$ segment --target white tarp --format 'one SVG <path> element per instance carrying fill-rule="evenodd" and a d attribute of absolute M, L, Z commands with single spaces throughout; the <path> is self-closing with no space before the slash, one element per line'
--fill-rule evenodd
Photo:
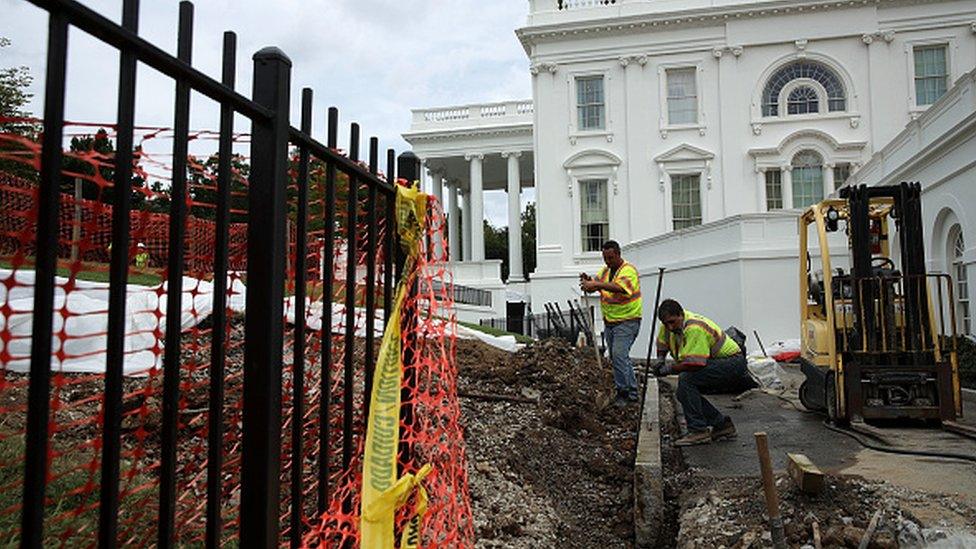
<path fill-rule="evenodd" d="M 76 280 L 66 295 L 65 288 L 69 281 L 62 277 L 55 277 L 52 353 L 52 369 L 57 371 L 103 373 L 106 364 L 107 327 L 109 292 L 107 283 Z M 166 282 L 153 287 L 131 285 L 127 286 L 123 369 L 124 375 L 145 375 L 149 369 L 161 366 L 166 325 L 167 287 Z M 0 317 L 0 331 L 8 330 L 10 342 L 0 341 L 0 352 L 6 350 L 10 358 L 3 366 L 10 371 L 27 372 L 30 366 L 30 341 L 33 321 L 34 271 L 24 270 L 12 271 L 0 268 L 0 306 L 6 304 L 6 311 Z M 184 332 L 207 318 L 212 312 L 213 283 L 184 276 L 182 298 L 181 328 Z M 229 303 L 232 309 L 243 311 L 243 295 L 240 280 L 234 277 Z"/>
<path fill-rule="evenodd" d="M 62 277 L 56 277 L 54 305 L 52 352 L 52 369 L 56 371 L 98 373 L 104 372 L 106 360 L 108 302 L 109 284 L 76 280 L 66 295 L 65 288 L 69 281 Z M 167 286 L 165 282 L 153 287 L 131 285 L 127 286 L 123 373 L 130 376 L 145 375 L 152 367 L 161 367 L 166 325 Z M 0 332 L 8 330 L 10 342 L 0 341 L 0 354 L 6 351 L 10 358 L 1 366 L 10 371 L 26 373 L 30 366 L 30 345 L 33 317 L 34 271 L 0 269 L 0 307 L 5 311 L 0 316 Z M 182 304 L 181 328 L 184 332 L 206 319 L 212 313 L 213 283 L 184 276 Z M 495 337 L 457 324 L 457 338 L 477 340 L 512 353 L 519 347 L 512 336 Z M 246 289 L 238 276 L 232 275 L 227 278 L 231 290 L 227 306 L 236 313 L 244 313 Z M 321 330 L 323 303 L 306 301 L 306 317 L 309 330 Z M 333 329 L 343 333 L 346 316 L 344 305 L 332 302 L 331 319 Z M 355 308 L 355 335 L 365 337 L 365 309 Z M 293 325 L 295 318 L 295 300 L 293 296 L 285 299 L 286 320 Z M 383 310 L 377 310 L 374 325 L 374 334 L 381 338 L 383 331 Z"/>

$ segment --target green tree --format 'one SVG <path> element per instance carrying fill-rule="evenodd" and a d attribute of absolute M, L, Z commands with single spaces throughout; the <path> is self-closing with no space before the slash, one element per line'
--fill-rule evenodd
<path fill-rule="evenodd" d="M 485 259 L 502 259 L 501 274 L 503 280 L 507 280 L 509 272 L 508 247 L 508 227 L 497 228 L 490 224 L 488 220 L 484 220 Z"/>
<path fill-rule="evenodd" d="M 218 154 L 212 154 L 202 165 L 191 157 L 188 181 L 188 192 L 193 204 L 190 209 L 190 215 L 199 218 L 212 220 L 216 218 L 217 189 L 217 179 L 220 158 Z M 250 172 L 250 165 L 246 158 L 238 154 L 233 154 L 231 158 L 231 173 L 230 214 L 229 222 L 234 223 L 246 222 L 246 214 L 248 203 L 246 182 Z M 165 203 L 167 212 L 169 207 L 169 198 L 167 194 L 158 198 L 152 202 Z M 159 192 L 163 192 L 160 187 Z"/>
<path fill-rule="evenodd" d="M 25 109 L 33 95 L 27 91 L 33 79 L 27 66 L 0 68 L 0 134 L 8 134 L 12 136 L 21 136 L 35 141 L 40 127 L 35 123 L 14 119 L 30 117 L 30 113 Z M 25 179 L 36 180 L 37 172 L 27 163 L 4 157 L 8 155 L 27 150 L 21 145 L 10 138 L 0 138 L 0 171 Z M 0 49 L 8 47 L 11 43 L 9 39 L 0 36 Z"/>
<path fill-rule="evenodd" d="M 529 273 L 535 271 L 536 265 L 536 204 L 533 202 L 527 204 L 526 208 L 521 214 L 522 248 L 524 275 L 527 281 Z"/>

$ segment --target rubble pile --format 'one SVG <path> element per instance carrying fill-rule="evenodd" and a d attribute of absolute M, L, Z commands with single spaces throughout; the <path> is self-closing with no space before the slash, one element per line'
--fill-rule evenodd
<path fill-rule="evenodd" d="M 781 501 L 780 508 L 788 544 L 792 547 L 814 547 L 814 522 L 818 526 L 823 547 L 858 547 L 864 537 L 873 516 L 880 510 L 878 526 L 870 538 L 869 548 L 884 549 L 903 547 L 921 547 L 941 539 L 951 539 L 955 534 L 949 524 L 925 526 L 904 504 L 907 498 L 939 499 L 937 496 L 907 492 L 882 483 L 870 482 L 858 477 L 827 477 L 824 492 L 815 496 L 802 494 L 786 476 L 778 476 L 776 482 Z M 677 541 L 678 548 L 707 547 L 744 549 L 750 547 L 769 547 L 771 541 L 760 478 L 745 477 L 716 480 L 702 484 L 682 497 L 680 521 L 681 527 Z M 955 502 L 942 502 L 949 513 L 954 513 L 964 526 L 976 527 L 976 511 L 963 504 Z"/>
<path fill-rule="evenodd" d="M 624 548 L 633 546 L 632 483 L 639 405 L 618 408 L 612 404 L 614 392 L 610 366 L 605 359 L 598 368 L 592 348 L 577 349 L 560 340 L 551 339 L 533 344 L 512 355 L 473 341 L 458 341 L 459 388 L 465 431 L 477 547 L 533 548 L 540 547 L 581 547 Z"/>

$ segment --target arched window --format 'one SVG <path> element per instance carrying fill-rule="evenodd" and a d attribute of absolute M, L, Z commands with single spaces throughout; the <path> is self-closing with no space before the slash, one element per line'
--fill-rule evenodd
<path fill-rule="evenodd" d="M 968 284 L 967 267 L 963 260 L 965 245 L 960 225 L 956 225 L 950 232 L 949 248 L 952 265 L 952 275 L 956 282 L 957 312 L 957 316 L 960 320 L 961 331 L 966 334 L 972 334 L 970 303 L 968 292 Z"/>
<path fill-rule="evenodd" d="M 803 208 L 821 201 L 824 195 L 823 188 L 823 159 L 817 152 L 809 150 L 797 152 L 792 161 L 792 207 L 797 208 Z"/>
<path fill-rule="evenodd" d="M 777 70 L 769 79 L 764 88 L 762 99 L 762 116 L 777 116 L 781 115 L 780 97 L 784 89 L 792 82 L 802 79 L 818 84 L 822 92 L 809 85 L 799 86 L 789 92 L 787 114 L 799 114 L 820 112 L 820 108 L 825 105 L 828 112 L 846 111 L 846 95 L 842 81 L 832 70 L 823 64 L 813 61 L 803 60 L 790 63 Z M 817 98 L 812 102 L 813 110 L 802 110 L 811 108 L 810 92 Z M 797 102 L 797 112 L 793 112 L 794 95 Z"/>
<path fill-rule="evenodd" d="M 819 112 L 818 101 L 818 96 L 815 90 L 808 86 L 800 86 L 795 88 L 789 93 L 787 105 L 789 115 L 800 114 L 815 113 Z"/>

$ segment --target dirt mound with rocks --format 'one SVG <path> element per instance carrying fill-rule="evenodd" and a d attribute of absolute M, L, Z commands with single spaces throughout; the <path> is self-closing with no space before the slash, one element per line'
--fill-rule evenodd
<path fill-rule="evenodd" d="M 814 522 L 819 528 L 823 548 L 859 547 L 874 514 L 881 510 L 880 519 L 867 547 L 878 549 L 905 547 L 920 547 L 953 534 L 937 528 L 927 528 L 902 505 L 904 498 L 918 496 L 882 483 L 868 481 L 859 477 L 827 477 L 824 492 L 815 496 L 803 494 L 784 474 L 776 478 L 785 533 L 789 547 L 814 547 Z M 753 477 L 700 481 L 698 488 L 682 495 L 680 524 L 677 547 L 724 547 L 728 548 L 767 547 L 771 545 L 761 480 Z M 976 511 L 956 502 L 953 506 L 964 521 L 976 527 Z"/>
<path fill-rule="evenodd" d="M 576 349 L 561 340 L 552 339 L 532 344 L 516 353 L 506 353 L 472 341 L 458 341 L 459 390 L 465 430 L 477 547 L 533 548 L 538 547 L 614 547 L 633 547 L 632 502 L 633 466 L 639 410 L 636 404 L 621 409 L 613 405 L 614 387 L 609 363 L 604 359 L 598 367 L 592 348 Z"/>

